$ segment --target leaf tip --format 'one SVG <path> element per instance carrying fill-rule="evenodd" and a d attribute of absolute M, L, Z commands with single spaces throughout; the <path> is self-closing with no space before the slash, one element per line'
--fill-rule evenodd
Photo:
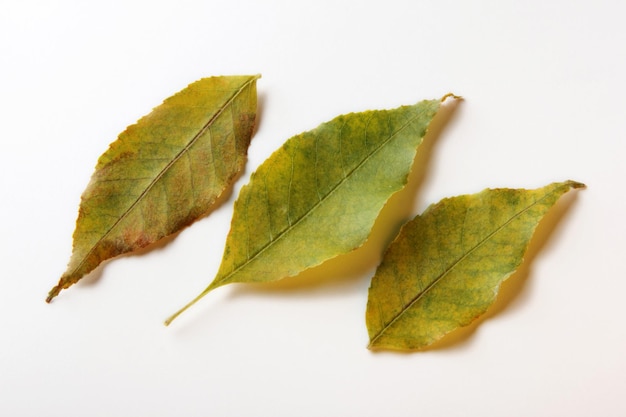
<path fill-rule="evenodd" d="M 463 100 L 465 99 L 461 96 L 458 96 L 452 93 L 447 93 L 447 94 L 443 96 L 440 100 L 441 103 L 445 102 L 446 100 L 450 98 L 456 100 Z"/>
<path fill-rule="evenodd" d="M 568 180 L 567 183 L 571 188 L 576 189 L 584 189 L 588 187 L 583 183 L 572 180 Z"/>

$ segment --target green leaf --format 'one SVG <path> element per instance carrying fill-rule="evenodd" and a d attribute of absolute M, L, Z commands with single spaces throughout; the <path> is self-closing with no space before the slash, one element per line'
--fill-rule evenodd
<path fill-rule="evenodd" d="M 426 347 L 456 328 L 467 325 L 484 313 L 495 300 L 500 284 L 514 272 L 521 263 L 530 240 L 539 221 L 561 196 L 572 188 L 585 187 L 580 183 L 569 181 L 561 183 L 555 183 L 536 190 L 510 189 L 486 190 L 477 194 L 444 199 L 405 225 L 389 248 L 371 283 L 366 314 L 371 349 L 380 348 L 407 350 Z"/>
<path fill-rule="evenodd" d="M 48 302 L 62 290 L 74 284 L 105 260 L 146 246 L 185 227 L 206 213 L 243 167 L 254 125 L 256 112 L 256 81 L 260 76 L 227 76 L 200 79 L 166 100 L 149 114 L 127 128 L 99 159 L 91 180 L 82 196 L 76 227 L 73 237 L 73 251 L 67 270 L 47 297 Z"/>
<path fill-rule="evenodd" d="M 367 238 L 378 214 L 390 196 L 405 185 L 418 147 L 430 123 L 446 96 L 440 100 L 423 101 L 415 105 L 389 110 L 369 111 L 340 116 L 314 129 L 291 138 L 253 173 L 249 183 L 241 191 L 235 204 L 233 218 L 220 268 L 213 282 L 197 297 L 180 311 L 167 320 L 167 324 L 211 290 L 229 283 L 256 283 L 273 281 L 296 275 L 306 269 L 361 246 Z"/>

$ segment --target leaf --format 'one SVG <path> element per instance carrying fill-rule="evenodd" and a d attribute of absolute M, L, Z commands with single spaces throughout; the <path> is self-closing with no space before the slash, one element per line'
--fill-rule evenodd
<path fill-rule="evenodd" d="M 495 300 L 500 284 L 519 267 L 537 224 L 558 198 L 572 188 L 585 187 L 580 183 L 569 181 L 561 183 L 555 183 L 536 190 L 510 189 L 486 190 L 480 193 L 445 199 L 404 225 L 396 239 L 390 246 L 371 283 L 366 314 L 370 342 L 369 349 L 382 348 L 406 350 L 426 347 L 456 328 L 467 325 L 484 313 Z"/>
<path fill-rule="evenodd" d="M 256 112 L 256 81 L 260 76 L 226 76 L 201 79 L 169 98 L 134 125 L 128 127 L 99 159 L 91 180 L 82 196 L 76 227 L 73 237 L 73 251 L 67 270 L 47 297 L 48 302 L 62 290 L 75 283 L 105 260 L 146 246 L 185 227 L 206 213 L 243 167 L 254 125 Z"/>
<path fill-rule="evenodd" d="M 252 174 L 249 184 L 243 187 L 235 204 L 232 222 L 220 268 L 213 282 L 197 297 L 181 310 L 167 320 L 167 324 L 213 289 L 229 283 L 256 283 L 273 281 L 296 275 L 306 269 L 361 246 L 367 238 L 378 214 L 389 197 L 405 185 L 416 153 L 429 124 L 446 96 L 440 100 L 423 101 L 415 105 L 389 110 L 369 111 L 340 116 L 314 129 L 291 138 Z"/>

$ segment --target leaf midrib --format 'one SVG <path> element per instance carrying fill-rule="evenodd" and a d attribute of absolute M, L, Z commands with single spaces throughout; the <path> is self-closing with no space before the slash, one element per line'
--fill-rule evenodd
<path fill-rule="evenodd" d="M 562 186 L 556 188 L 517 213 L 484 238 L 462 256 L 454 262 L 432 282 L 406 305 L 389 323 L 385 325 L 369 343 L 370 347 L 374 346 L 375 342 L 409 310 L 454 269 L 459 264 L 463 261 L 475 251 L 489 240 L 496 234 L 506 227 L 517 218 L 521 216 L 533 207 L 538 204 L 549 196 L 558 191 Z"/>
<path fill-rule="evenodd" d="M 207 292 L 224 284 L 231 277 L 239 272 L 286 235 L 314 212 L 320 205 L 331 197 L 345 182 L 351 178 L 353 174 L 363 166 L 390 141 L 408 126 L 425 113 L 422 109 L 418 114 L 411 118 L 378 146 L 365 158 L 350 171 L 324 196 L 320 199 L 306 212 L 292 224 L 276 235 L 275 239 L 270 241 L 261 247 L 252 257 L 248 257 L 246 261 L 221 278 L 214 281 L 209 286 L 202 294 L 206 294 Z M 428 130 L 428 125 L 425 131 L 421 138 L 422 140 Z M 420 145 L 421 141 L 416 147 Z"/>
<path fill-rule="evenodd" d="M 233 93 L 233 94 L 224 104 L 202 127 L 192 138 L 183 149 L 181 149 L 175 157 L 162 168 L 150 183 L 144 190 L 126 210 L 122 214 L 91 248 L 89 252 L 85 255 L 77 267 L 68 276 L 72 275 L 79 271 L 95 250 L 101 243 L 135 208 L 154 186 L 170 169 L 204 134 L 209 129 L 213 123 L 233 102 L 241 93 L 245 89 L 253 82 L 257 80 L 258 76 L 252 76 L 246 83 Z"/>

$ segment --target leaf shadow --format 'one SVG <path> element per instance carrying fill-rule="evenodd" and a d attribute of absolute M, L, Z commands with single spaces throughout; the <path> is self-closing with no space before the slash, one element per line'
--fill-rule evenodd
<path fill-rule="evenodd" d="M 539 254 L 546 251 L 548 247 L 556 245 L 558 241 L 558 232 L 578 198 L 578 192 L 569 192 L 564 195 L 546 214 L 537 227 L 533 236 L 530 241 L 522 263 L 518 269 L 501 284 L 496 300 L 485 313 L 478 317 L 470 324 L 452 331 L 441 339 L 419 351 L 439 351 L 459 348 L 471 342 L 472 337 L 480 325 L 487 320 L 498 316 L 515 305 L 523 302 L 522 297 L 524 293 L 529 291 L 529 282 L 532 277 L 532 264 Z M 416 351 L 408 351 L 411 353 Z"/>
<path fill-rule="evenodd" d="M 365 293 L 369 284 L 369 278 L 365 284 L 362 276 L 367 275 L 371 278 L 385 251 L 404 223 L 414 216 L 415 204 L 415 197 L 427 178 L 430 160 L 435 152 L 435 144 L 439 142 L 443 133 L 453 118 L 462 99 L 446 100 L 432 121 L 414 160 L 413 168 L 409 174 L 406 186 L 391 197 L 381 211 L 366 242 L 360 247 L 350 252 L 328 260 L 317 266 L 308 269 L 295 276 L 268 283 L 250 283 L 235 285 L 229 296 L 234 297 L 253 295 L 276 297 L 299 295 L 306 297 L 317 294 L 328 296 L 340 296 L 353 291 L 360 287 Z"/>
<path fill-rule="evenodd" d="M 267 96 L 264 92 L 257 93 L 257 107 L 255 121 L 252 134 L 252 140 L 257 133 L 260 128 L 263 121 L 263 116 L 265 109 L 267 101 Z"/>
<path fill-rule="evenodd" d="M 213 205 L 202 215 L 190 223 L 184 226 L 179 230 L 156 241 L 148 245 L 123 254 L 118 255 L 102 262 L 92 271 L 80 279 L 76 285 L 83 286 L 91 286 L 96 285 L 103 276 L 107 264 L 120 259 L 132 257 L 142 257 L 163 250 L 183 232 L 195 223 L 204 219 L 214 212 L 222 207 L 225 203 L 231 199 L 234 189 L 235 182 L 243 175 L 244 168 L 234 178 L 231 183 L 215 201 Z"/>
<path fill-rule="evenodd" d="M 125 253 L 106 260 L 102 262 L 92 271 L 80 279 L 75 285 L 78 286 L 94 286 L 101 280 L 105 273 L 106 266 L 111 262 L 114 262 L 120 259 L 147 256 L 145 255 L 165 249 L 180 233 L 182 233 L 189 225 L 170 235 L 166 236 L 155 242 L 144 247 L 136 249 L 130 252 Z M 196 222 L 207 216 L 207 214 L 196 220 Z"/>

